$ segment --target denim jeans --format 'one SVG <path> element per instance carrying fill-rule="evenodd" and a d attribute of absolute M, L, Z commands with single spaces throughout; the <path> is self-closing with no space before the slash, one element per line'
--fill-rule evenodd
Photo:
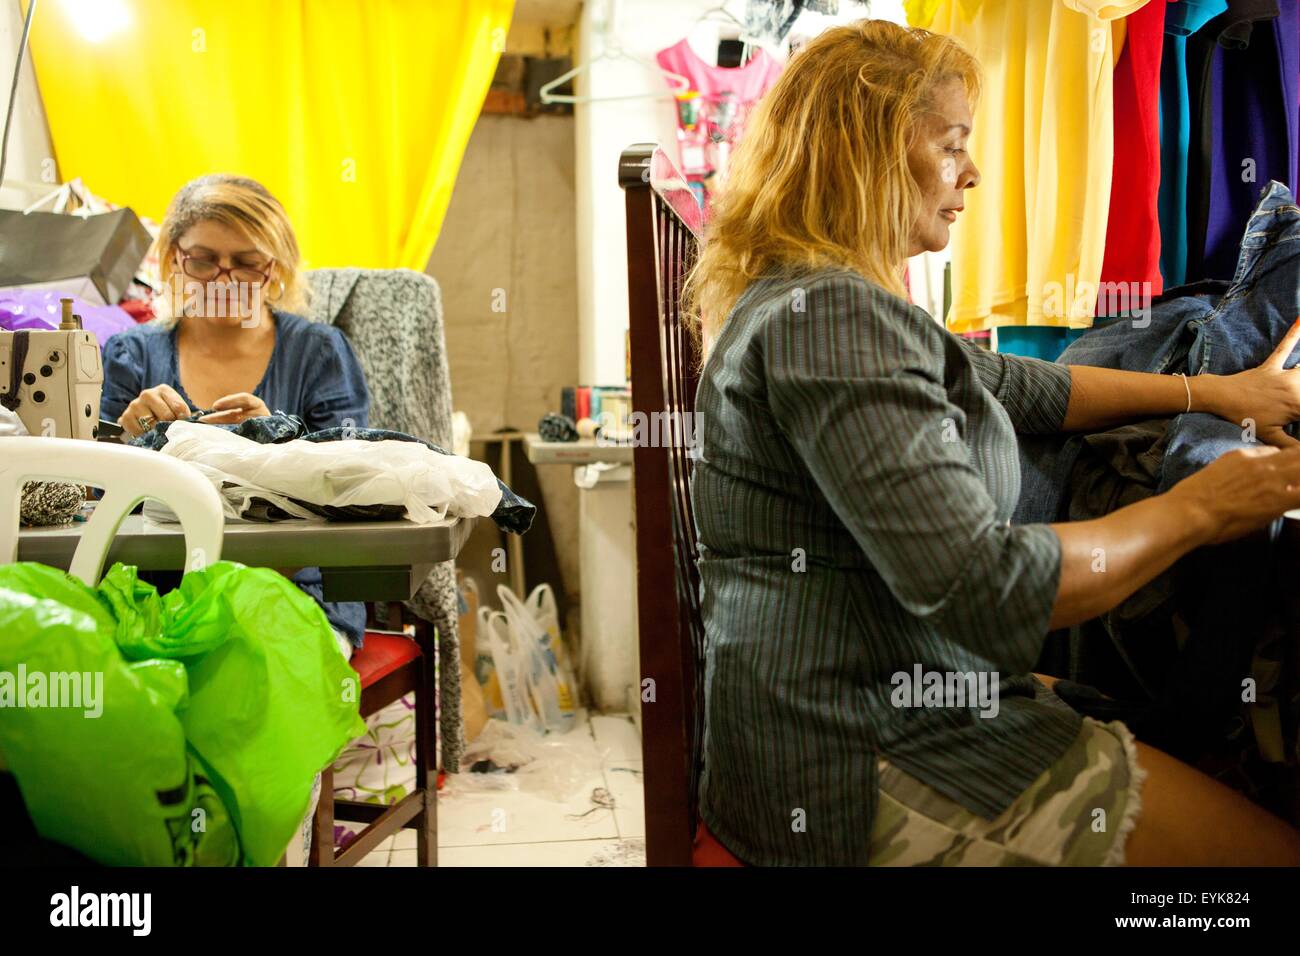
<path fill-rule="evenodd" d="M 1247 225 L 1233 279 L 1220 295 L 1203 284 L 1184 288 L 1198 293 L 1181 295 L 1164 310 L 1157 324 L 1153 307 L 1151 328 L 1136 329 L 1123 322 L 1115 343 L 1087 342 L 1092 336 L 1084 336 L 1060 358 L 1070 364 L 1099 364 L 1090 360 L 1117 346 L 1128 352 L 1126 362 L 1145 363 L 1148 372 L 1227 375 L 1254 368 L 1265 360 L 1300 314 L 1300 211 L 1286 186 L 1274 181 L 1267 185 Z M 1245 422 L 1228 422 L 1208 413 L 1194 412 L 1176 416 L 1171 422 L 1159 491 L 1164 491 L 1227 452 L 1254 442 L 1254 429 Z"/>
<path fill-rule="evenodd" d="M 1149 313 L 1123 316 L 1078 338 L 1056 359 L 1060 364 L 1097 366 L 1142 372 L 1227 375 L 1253 368 L 1263 362 L 1300 314 L 1300 211 L 1286 186 L 1274 181 L 1266 186 L 1245 230 L 1235 274 L 1231 282 L 1205 281 L 1169 290 L 1153 302 Z M 1057 520 L 1080 442 L 1067 436 L 1026 437 L 1021 441 L 1022 495 L 1014 520 L 1020 523 Z M 1171 421 L 1158 491 L 1164 491 L 1228 451 L 1252 444 L 1254 431 L 1244 423 L 1228 422 L 1208 413 L 1196 412 L 1176 415 Z"/>
<path fill-rule="evenodd" d="M 1271 528 L 1229 544 L 1192 552 L 1146 589 L 1172 584 L 1172 600 L 1146 601 L 1145 608 L 1160 605 L 1142 616 L 1125 615 L 1123 606 L 1086 625 L 1071 641 L 1072 660 L 1096 645 L 1096 638 L 1107 634 L 1129 671 L 1122 683 L 1139 686 L 1145 702 L 1129 722 L 1142 740 L 1189 759 L 1237 718 L 1241 678 L 1247 674 L 1252 650 L 1270 625 L 1280 592 L 1272 574 L 1272 543 L 1281 527 L 1280 518 Z M 1208 281 L 1172 289 L 1155 301 L 1147 315 L 1133 314 L 1086 333 L 1064 351 L 1057 362 L 1146 372 L 1227 375 L 1255 367 L 1266 359 L 1300 313 L 1300 212 L 1286 187 L 1273 181 L 1264 190 L 1245 232 L 1234 278 L 1229 282 Z M 1088 469 L 1075 470 L 1085 441 L 1079 436 L 1021 436 L 1022 495 L 1013 520 L 1022 522 L 1066 520 L 1070 513 L 1071 479 Z M 1250 445 L 1254 430 L 1206 413 L 1186 413 L 1169 419 L 1157 483 L 1148 493 L 1161 493 L 1228 451 Z M 1095 673 L 1078 675 L 1118 697 L 1115 682 L 1108 685 Z"/>

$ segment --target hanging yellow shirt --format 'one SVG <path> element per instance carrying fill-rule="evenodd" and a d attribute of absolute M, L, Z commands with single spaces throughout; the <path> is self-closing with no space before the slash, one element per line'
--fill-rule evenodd
<path fill-rule="evenodd" d="M 929 28 L 937 10 L 945 0 L 904 0 L 903 4 L 910 26 Z M 976 11 L 982 0 L 959 0 L 962 11 L 969 17 L 974 16 Z"/>
<path fill-rule="evenodd" d="M 983 177 L 979 186 L 966 192 L 966 207 L 952 233 L 952 309 L 946 324 L 955 333 L 1006 325 L 1091 327 L 1102 269 L 1113 165 L 1113 71 L 1122 37 L 1122 18 L 1142 7 L 1147 0 L 984 0 L 973 10 L 970 0 L 908 0 L 909 21 L 918 26 L 930 11 L 929 29 L 958 38 L 983 66 L 984 84 L 968 148 Z"/>

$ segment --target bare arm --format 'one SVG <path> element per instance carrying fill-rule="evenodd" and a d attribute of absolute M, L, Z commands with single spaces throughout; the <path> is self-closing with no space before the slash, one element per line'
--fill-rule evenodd
<path fill-rule="evenodd" d="M 1057 595 L 1050 619 L 1051 629 L 1085 621 L 1111 609 L 1196 547 L 1224 542 L 1261 528 L 1289 509 L 1300 508 L 1300 446 L 1283 451 L 1261 446 L 1230 453 L 1183 481 L 1168 492 L 1128 506 L 1098 519 L 1051 525 L 1061 542 L 1061 572 Z"/>
<path fill-rule="evenodd" d="M 1180 375 L 1153 374 L 1079 365 L 1070 366 L 1071 382 L 1070 399 L 1063 427 L 1063 431 L 1098 431 L 1140 418 L 1173 415 L 1187 410 L 1189 388 L 1191 393 L 1191 411 L 1213 412 L 1223 377 L 1210 375 L 1188 376 L 1186 388 Z"/>
<path fill-rule="evenodd" d="M 1128 506 L 1097 519 L 1051 525 L 1061 541 L 1061 578 L 1050 621 L 1052 630 L 1085 621 L 1111 609 L 1170 567 L 1183 555 L 1210 541 L 1212 522 L 1182 501 L 1162 494 Z"/>
<path fill-rule="evenodd" d="M 1249 419 L 1260 441 L 1283 447 L 1299 443 L 1281 429 L 1300 417 L 1300 369 L 1284 367 L 1300 336 L 1299 319 L 1266 361 L 1256 368 L 1231 376 L 1205 375 L 1188 376 L 1185 383 L 1180 375 L 1149 374 L 1086 366 L 1070 366 L 1071 387 L 1068 407 L 1062 428 L 1066 431 L 1102 430 L 1133 419 L 1180 414 L 1188 409 L 1189 390 L 1191 411 L 1208 412 L 1245 427 Z"/>

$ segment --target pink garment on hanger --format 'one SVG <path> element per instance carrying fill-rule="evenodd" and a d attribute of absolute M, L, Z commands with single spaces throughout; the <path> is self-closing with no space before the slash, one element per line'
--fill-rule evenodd
<path fill-rule="evenodd" d="M 682 169 L 703 203 L 715 173 L 724 173 L 730 150 L 740 141 L 751 108 L 776 81 L 783 69 L 782 64 L 759 47 L 747 62 L 740 67 L 718 67 L 703 60 L 690 45 L 688 38 L 684 38 L 673 45 L 658 52 L 655 57 L 662 68 L 687 78 L 698 97 L 695 103 L 692 123 L 687 124 L 681 107 L 677 112 L 679 159 Z"/>
<path fill-rule="evenodd" d="M 758 47 L 747 63 L 738 67 L 720 67 L 709 64 L 694 51 L 686 37 L 673 45 L 658 52 L 655 57 L 662 68 L 684 76 L 691 81 L 692 87 L 708 99 L 717 100 L 723 93 L 730 93 L 743 103 L 751 104 L 757 101 L 774 83 L 782 71 L 782 64 Z"/>

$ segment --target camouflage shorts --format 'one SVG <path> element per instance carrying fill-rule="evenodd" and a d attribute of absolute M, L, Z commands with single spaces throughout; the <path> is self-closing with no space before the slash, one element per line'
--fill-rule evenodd
<path fill-rule="evenodd" d="M 1136 751 L 1130 731 L 1119 721 L 1103 723 L 1085 717 L 1079 738 L 998 817 L 989 821 L 963 808 L 882 758 L 879 764 L 880 776 L 878 808 L 873 826 L 870 865 L 889 866 L 932 865 L 1009 866 L 1059 865 L 1082 866 L 1123 865 L 1125 840 L 1136 821 L 1144 772 L 1136 763 Z"/>

